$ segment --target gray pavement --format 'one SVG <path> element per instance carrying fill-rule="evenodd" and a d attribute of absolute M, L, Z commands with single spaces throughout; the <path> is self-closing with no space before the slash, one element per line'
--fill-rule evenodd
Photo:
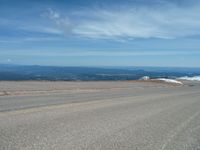
<path fill-rule="evenodd" d="M 18 93 L 17 95 L 13 94 L 0 96 L 0 149 L 3 150 L 92 150 L 196 150 L 200 149 L 200 84 L 179 86 L 175 86 L 152 83 L 117 82 L 101 83 L 97 82 L 89 83 L 81 83 L 75 84 L 71 83 L 61 87 L 58 91 L 54 92 L 47 86 L 43 85 L 47 92 L 41 93 L 34 92 L 36 89 L 30 89 L 28 94 L 23 92 L 20 95 L 18 91 L 26 91 L 26 89 L 19 89 L 8 82 L 2 84 L 7 86 L 0 88 L 14 93 Z M 74 93 L 73 91 L 81 86 L 81 90 Z M 67 91 L 70 86 L 71 92 Z M 37 89 L 37 85 L 34 87 Z"/>

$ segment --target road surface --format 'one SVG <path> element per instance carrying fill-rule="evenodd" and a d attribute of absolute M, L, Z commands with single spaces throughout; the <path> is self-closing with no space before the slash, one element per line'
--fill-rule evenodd
<path fill-rule="evenodd" d="M 0 142 L 0 150 L 200 150 L 200 84 L 188 84 L 181 86 L 177 86 L 157 83 L 123 82 L 60 82 L 56 83 L 52 82 L 0 82 Z"/>

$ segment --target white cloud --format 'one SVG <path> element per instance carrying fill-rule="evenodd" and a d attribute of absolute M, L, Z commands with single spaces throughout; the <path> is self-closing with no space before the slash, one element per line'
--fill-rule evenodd
<path fill-rule="evenodd" d="M 15 55 L 24 56 L 38 56 L 59 57 L 83 57 L 92 56 L 109 57 L 118 57 L 135 56 L 177 56 L 175 55 L 183 56 L 187 56 L 191 54 L 191 52 L 185 51 L 147 51 L 133 51 L 135 52 L 127 51 L 106 51 L 100 51 L 102 50 L 94 51 L 77 51 L 77 50 L 65 52 L 59 52 L 61 53 L 50 51 L 52 52 L 47 51 L 35 50 L 27 53 L 26 50 L 17 50 L 17 54 Z M 1 55 L 5 55 L 5 56 L 9 55 L 9 52 L 0 52 Z M 199 55 L 200 53 L 199 51 L 192 51 L 193 54 L 195 54 Z"/>
<path fill-rule="evenodd" d="M 51 9 L 48 9 L 47 13 L 44 14 L 44 16 L 46 16 L 56 24 L 59 31 L 61 30 L 62 31 L 65 33 L 70 33 L 73 28 L 73 21 L 69 20 L 69 18 L 67 16 L 61 17 L 59 13 Z"/>
<path fill-rule="evenodd" d="M 0 43 L 4 44 L 5 42 L 5 44 L 9 43 L 14 44 L 12 43 L 16 43 L 20 44 L 18 43 L 31 42 L 46 42 L 59 41 L 63 41 L 64 39 L 60 37 L 42 37 L 33 36 L 29 37 L 22 37 L 20 38 L 16 37 L 18 38 L 14 38 L 7 40 L 9 39 L 5 40 L 1 40 L 0 38 Z"/>
<path fill-rule="evenodd" d="M 13 61 L 11 59 L 7 59 L 6 62 L 9 63 Z"/>
<path fill-rule="evenodd" d="M 62 15 L 56 11 L 49 9 L 48 18 L 55 22 L 58 29 L 62 30 L 66 34 L 72 34 L 89 38 L 121 39 L 126 38 L 160 38 L 167 39 L 183 37 L 191 36 L 200 35 L 200 5 L 198 4 L 191 6 L 185 7 L 169 4 L 159 8 L 147 7 L 133 7 L 129 6 L 123 7 L 119 9 L 94 8 L 89 10 L 85 10 L 85 9 L 68 13 L 62 13 Z"/>
<path fill-rule="evenodd" d="M 22 30 L 34 32 L 36 32 L 40 33 L 38 32 L 50 34 L 61 35 L 63 34 L 63 31 L 56 28 L 45 26 L 47 27 L 41 26 L 30 26 L 32 25 L 26 26 L 27 25 L 19 27 L 20 30 Z"/>

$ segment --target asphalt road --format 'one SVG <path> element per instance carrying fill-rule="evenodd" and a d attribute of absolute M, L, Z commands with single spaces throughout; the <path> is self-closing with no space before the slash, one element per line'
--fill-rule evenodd
<path fill-rule="evenodd" d="M 58 89 L 62 91 L 53 92 L 49 90 L 47 85 L 47 92 L 36 94 L 32 88 L 27 95 L 23 92 L 17 95 L 13 94 L 9 95 L 0 96 L 0 150 L 200 150 L 200 87 L 198 84 L 194 86 L 173 86 L 150 83 L 115 83 L 83 83 L 86 84 L 94 84 L 91 86 L 82 85 L 82 90 L 75 91 L 77 85 L 72 86 L 70 82 L 66 87 L 71 86 L 70 92 L 63 88 Z M 9 88 L 3 90 L 19 93 L 18 88 L 14 88 L 9 82 L 5 83 Z"/>

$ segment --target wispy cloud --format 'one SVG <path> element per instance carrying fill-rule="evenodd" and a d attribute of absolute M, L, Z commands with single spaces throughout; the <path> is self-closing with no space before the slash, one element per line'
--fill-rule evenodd
<path fill-rule="evenodd" d="M 72 12 L 63 12 L 59 13 L 52 9 L 48 10 L 47 17 L 51 20 L 56 24 L 58 29 L 63 31 L 66 34 L 72 34 L 88 38 L 118 39 L 147 38 L 160 38 L 165 39 L 180 38 L 184 37 L 200 35 L 200 4 L 193 5 L 186 7 L 176 5 L 171 2 L 164 3 L 166 4 L 158 7 L 147 7 L 127 6 L 121 7 L 116 9 L 111 7 L 107 8 L 93 8 L 89 9 L 75 10 Z"/>
<path fill-rule="evenodd" d="M 5 44 L 10 44 L 8 43 L 12 44 L 17 43 L 17 44 L 27 42 L 50 42 L 54 41 L 52 42 L 58 41 L 62 41 L 65 39 L 58 37 L 36 37 L 30 36 L 32 37 L 26 37 L 14 38 L 5 40 L 1 40 L 0 38 L 0 43 Z"/>
<path fill-rule="evenodd" d="M 113 51 L 108 52 L 99 50 L 100 51 L 76 51 L 60 52 L 60 53 L 52 51 L 51 52 L 47 51 L 35 50 L 27 52 L 26 50 L 17 50 L 18 53 L 14 55 L 19 56 L 39 56 L 58 57 L 92 57 L 117 57 L 138 56 L 177 56 L 175 55 L 183 56 L 187 56 L 191 54 L 191 52 L 185 51 L 133 51 L 135 52 L 129 51 Z M 5 55 L 5 56 L 9 55 L 9 52 L 0 52 L 1 55 Z M 192 51 L 192 55 L 193 54 L 199 55 L 200 53 L 199 51 Z"/>
<path fill-rule="evenodd" d="M 50 8 L 43 14 L 42 15 L 42 16 L 46 16 L 47 17 L 55 23 L 59 31 L 63 31 L 66 35 L 66 33 L 71 33 L 72 29 L 73 31 L 74 25 L 74 20 L 69 20 L 68 16 L 61 17 L 60 13 L 57 12 Z"/>
<path fill-rule="evenodd" d="M 25 31 L 29 31 L 33 32 L 44 33 L 48 34 L 61 35 L 63 34 L 63 31 L 58 29 L 54 27 L 55 28 L 51 27 L 46 26 L 48 27 L 43 26 L 39 25 L 41 26 L 35 26 L 27 25 L 29 26 L 26 25 L 24 26 L 20 26 L 18 29 Z"/>

